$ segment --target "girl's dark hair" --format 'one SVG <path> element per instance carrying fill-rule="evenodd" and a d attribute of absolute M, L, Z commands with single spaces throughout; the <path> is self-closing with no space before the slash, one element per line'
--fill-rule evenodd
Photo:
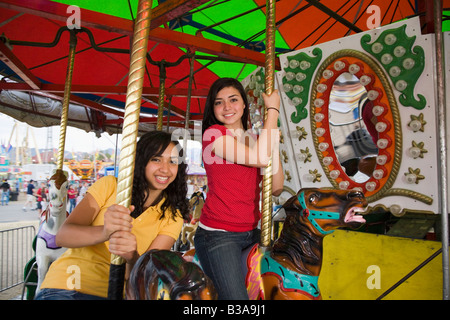
<path fill-rule="evenodd" d="M 184 219 L 188 219 L 189 215 L 189 204 L 187 198 L 187 165 L 184 161 L 183 150 L 177 141 L 172 141 L 169 133 L 158 131 L 152 131 L 144 134 L 138 141 L 136 149 L 135 165 L 132 192 L 132 204 L 135 208 L 131 215 L 135 218 L 144 212 L 144 205 L 148 197 L 145 191 L 151 188 L 145 177 L 145 169 L 151 158 L 161 155 L 170 143 L 174 143 L 179 152 L 178 171 L 175 180 L 163 191 L 162 196 L 166 198 L 161 207 L 162 213 L 160 219 L 164 218 L 166 213 L 169 213 L 174 220 L 177 215 L 176 209 L 180 210 L 181 214 Z M 162 199 L 157 199 L 156 202 L 160 201 Z M 151 204 L 156 205 L 157 203 Z"/>
<path fill-rule="evenodd" d="M 223 123 L 217 120 L 214 114 L 214 103 L 216 99 L 218 92 L 224 88 L 228 87 L 232 87 L 238 90 L 244 102 L 245 106 L 243 115 L 241 119 L 244 131 L 248 130 L 249 105 L 246 92 L 244 88 L 241 83 L 237 80 L 233 78 L 218 78 L 212 85 L 209 90 L 205 105 L 203 118 L 202 125 L 202 135 L 211 125 L 218 124 L 223 125 Z"/>

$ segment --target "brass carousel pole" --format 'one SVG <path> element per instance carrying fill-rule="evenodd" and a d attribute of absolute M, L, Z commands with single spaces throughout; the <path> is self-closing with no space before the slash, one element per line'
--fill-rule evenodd
<path fill-rule="evenodd" d="M 170 130 L 170 118 L 172 103 L 172 97 L 169 98 L 168 109 L 167 122 L 167 126 L 166 130 L 169 134 Z"/>
<path fill-rule="evenodd" d="M 152 0 L 140 0 L 138 6 L 138 11 L 135 23 L 132 45 L 130 64 L 124 120 L 122 132 L 122 145 L 120 155 L 117 192 L 116 203 L 128 207 L 131 205 L 131 198 L 137 137 L 139 121 L 139 117 L 145 68 L 148 40 L 150 27 Z M 111 259 L 108 294 L 108 299 L 119 300 L 123 299 L 123 292 L 126 262 L 119 256 L 112 254 Z"/>
<path fill-rule="evenodd" d="M 190 74 L 188 88 L 188 92 L 186 109 L 185 126 L 183 141 L 183 148 L 184 158 L 187 162 L 187 144 L 189 128 L 190 114 L 191 101 L 192 93 L 192 88 L 194 75 L 194 71 L 195 53 L 190 57 L 189 63 L 190 61 Z"/>
<path fill-rule="evenodd" d="M 265 73 L 265 93 L 270 96 L 274 90 L 274 79 L 275 57 L 275 0 L 267 0 L 266 5 L 266 50 Z M 263 178 L 262 193 L 262 201 L 261 242 L 261 248 L 268 248 L 271 243 L 272 215 L 272 158 L 271 158 L 268 165 L 265 169 Z M 264 109 L 264 119 L 267 119 L 267 109 Z"/>
<path fill-rule="evenodd" d="M 166 70 L 165 65 L 163 61 L 162 62 L 159 66 L 160 68 L 160 83 L 159 92 L 158 107 L 158 111 L 157 116 L 158 114 L 157 123 L 157 129 L 158 131 L 162 131 L 163 126 L 163 122 L 164 102 L 165 90 Z"/>
<path fill-rule="evenodd" d="M 169 62 L 164 59 L 160 61 L 155 61 L 151 58 L 150 54 L 147 54 L 147 59 L 152 65 L 158 66 L 160 74 L 159 78 L 160 80 L 159 92 L 158 107 L 157 130 L 162 132 L 163 124 L 164 101 L 165 93 L 165 83 L 167 75 L 166 68 L 169 67 L 173 67 L 179 65 L 185 58 L 189 57 L 189 54 L 182 55 L 176 62 Z"/>
<path fill-rule="evenodd" d="M 75 32 L 72 30 L 70 30 L 70 45 L 68 59 L 68 64 L 65 83 L 64 94 L 61 117 L 59 142 L 57 158 L 57 170 L 63 170 L 63 166 L 65 145 L 67 127 L 68 117 L 68 113 L 70 100 L 72 79 L 74 65 L 75 53 L 77 42 L 77 38 Z"/>

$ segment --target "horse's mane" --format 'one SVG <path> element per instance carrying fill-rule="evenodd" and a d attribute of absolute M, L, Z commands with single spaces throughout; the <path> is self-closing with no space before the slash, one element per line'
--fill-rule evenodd
<path fill-rule="evenodd" d="M 58 189 L 59 190 L 63 184 L 64 182 L 68 181 L 67 176 L 65 175 L 63 170 L 59 169 L 57 169 L 50 179 L 51 180 L 55 181 L 55 185 Z"/>

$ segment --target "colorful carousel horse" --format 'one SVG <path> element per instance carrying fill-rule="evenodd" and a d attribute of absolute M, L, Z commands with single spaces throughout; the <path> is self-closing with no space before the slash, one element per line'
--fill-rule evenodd
<path fill-rule="evenodd" d="M 38 278 L 37 293 L 52 262 L 56 260 L 66 249 L 56 245 L 55 240 L 56 233 L 67 218 L 66 204 L 67 200 L 68 181 L 65 172 L 57 169 L 50 179 L 49 184 L 49 204 L 46 209 L 42 214 L 41 219 L 42 221 L 37 234 L 36 255 L 36 259 L 38 267 Z"/>
<path fill-rule="evenodd" d="M 181 233 L 181 241 L 185 246 L 188 240 L 192 247 L 193 245 L 193 238 L 199 222 L 204 202 L 203 196 L 199 193 L 195 193 L 190 200 L 190 206 L 192 209 L 192 217 L 191 221 L 183 226 Z"/>
<path fill-rule="evenodd" d="M 322 263 L 323 238 L 339 227 L 357 228 L 366 222 L 362 216 L 368 203 L 360 191 L 307 188 L 301 190 L 283 205 L 286 216 L 282 232 L 269 250 L 261 250 L 257 244 L 242 253 L 246 271 L 246 282 L 250 299 L 278 300 L 294 299 L 313 300 L 321 299 L 318 281 Z M 152 251 L 143 255 L 133 268 L 127 288 L 127 299 L 213 299 L 217 296 L 211 282 L 196 263 L 195 251 L 191 250 L 182 257 L 179 253 L 168 251 Z"/>

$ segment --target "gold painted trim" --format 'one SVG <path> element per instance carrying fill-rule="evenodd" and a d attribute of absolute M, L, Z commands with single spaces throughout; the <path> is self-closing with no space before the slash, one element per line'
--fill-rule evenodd
<path fill-rule="evenodd" d="M 312 105 L 317 96 L 317 86 L 322 78 L 324 70 L 335 60 L 346 57 L 351 57 L 359 59 L 368 65 L 375 73 L 382 84 L 389 102 L 389 108 L 393 118 L 393 124 L 391 124 L 394 131 L 394 155 L 391 154 L 393 164 L 392 169 L 389 173 L 389 177 L 382 187 L 381 185 L 377 192 L 367 198 L 368 203 L 376 201 L 388 195 L 388 191 L 392 186 L 395 181 L 399 171 L 402 157 L 402 136 L 400 114 L 391 85 L 383 69 L 369 56 L 359 51 L 350 49 L 345 49 L 336 52 L 327 57 L 318 69 L 312 85 L 310 101 L 310 111 L 311 131 L 315 148 L 321 165 L 328 179 L 335 188 L 340 189 L 335 180 L 331 178 L 329 168 L 323 164 L 323 155 L 318 146 L 318 138 L 315 134 L 316 126 L 316 122 L 314 118 L 316 108 Z M 352 180 L 347 176 L 344 180 L 348 181 Z M 333 158 L 336 158 L 335 153 Z"/>
<path fill-rule="evenodd" d="M 291 188 L 285 185 L 284 184 L 282 191 L 285 191 L 289 193 L 293 196 L 295 196 L 297 193 Z"/>
<path fill-rule="evenodd" d="M 415 210 L 406 208 L 402 208 L 402 210 L 398 213 L 393 215 L 397 217 L 401 217 L 407 213 L 405 212 L 412 213 L 426 214 L 433 215 L 437 214 L 431 211 L 419 210 Z M 385 211 L 389 212 L 390 211 L 389 207 L 379 203 L 374 206 L 368 206 L 365 211 L 364 215 L 370 214 L 380 208 Z"/>
<path fill-rule="evenodd" d="M 417 200 L 424 203 L 428 205 L 431 205 L 433 201 L 433 198 L 423 194 L 406 189 L 398 188 L 391 188 L 384 193 L 384 196 L 402 196 L 411 198 L 415 200 Z"/>

